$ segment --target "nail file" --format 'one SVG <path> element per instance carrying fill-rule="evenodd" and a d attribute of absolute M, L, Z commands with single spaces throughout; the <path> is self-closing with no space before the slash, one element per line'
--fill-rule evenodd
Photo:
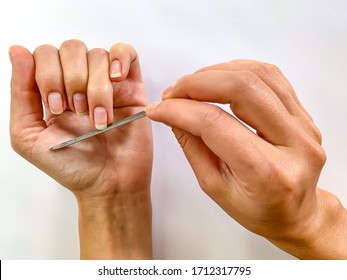
<path fill-rule="evenodd" d="M 102 130 L 95 130 L 85 134 L 72 139 L 59 144 L 52 147 L 48 150 L 55 150 L 60 149 L 79 142 L 85 140 L 89 138 L 105 132 L 114 128 L 124 125 L 128 123 L 144 117 L 146 116 L 146 112 L 145 111 L 141 111 L 141 112 L 135 114 L 120 120 L 110 125 L 106 128 Z"/>

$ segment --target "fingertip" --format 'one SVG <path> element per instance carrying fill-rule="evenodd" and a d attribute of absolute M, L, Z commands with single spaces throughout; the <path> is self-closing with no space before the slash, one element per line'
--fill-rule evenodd
<path fill-rule="evenodd" d="M 178 80 L 176 80 L 173 84 L 165 89 L 162 94 L 162 100 L 169 99 L 171 96 L 172 98 L 172 93 L 174 89 L 178 82 Z"/>
<path fill-rule="evenodd" d="M 153 110 L 159 106 L 159 104 L 163 103 L 160 101 L 156 101 L 158 102 L 154 102 L 147 105 L 146 106 L 144 109 L 145 112 L 149 112 L 149 111 Z"/>
<path fill-rule="evenodd" d="M 20 55 L 28 55 L 28 53 L 31 57 L 31 53 L 25 48 L 21 46 L 17 45 L 13 45 L 9 47 L 8 52 L 11 63 L 13 65 L 15 61 L 15 58 Z"/>
<path fill-rule="evenodd" d="M 36 89 L 36 85 L 34 76 L 35 74 L 35 63 L 32 54 L 25 48 L 21 46 L 15 45 L 9 48 L 9 53 L 10 59 L 12 66 L 12 74 L 11 83 L 12 93 L 24 90 L 32 90 Z"/>
<path fill-rule="evenodd" d="M 120 81 L 130 77 L 138 81 L 142 81 L 141 71 L 140 68 L 138 56 L 136 51 L 131 45 L 122 43 L 117 43 L 112 46 L 109 53 L 109 58 L 111 66 L 117 59 L 120 63 L 121 69 L 121 76 L 117 77 L 120 73 L 115 73 L 116 77 L 113 78 L 110 74 L 111 80 Z M 118 62 L 115 62 L 117 67 Z"/>
<path fill-rule="evenodd" d="M 13 64 L 12 57 L 13 56 L 12 52 L 13 46 L 10 46 L 8 50 L 9 57 L 11 64 Z"/>
<path fill-rule="evenodd" d="M 172 85 L 170 86 L 163 91 L 161 96 L 162 98 L 162 100 L 168 99 L 170 97 L 170 93 L 174 87 L 174 85 Z"/>
<path fill-rule="evenodd" d="M 145 113 L 146 111 L 146 116 L 153 121 L 155 121 L 163 124 L 167 126 L 172 128 L 170 116 L 172 115 L 170 112 L 170 106 L 168 107 L 166 103 L 168 102 L 164 102 L 158 101 L 160 102 L 156 102 L 148 104 L 144 109 Z"/>
<path fill-rule="evenodd" d="M 155 111 L 158 106 L 163 102 L 159 101 L 158 102 L 154 102 L 147 105 L 144 109 L 145 113 L 146 111 L 146 116 L 150 118 L 151 118 L 155 115 Z"/>
<path fill-rule="evenodd" d="M 10 56 L 11 55 L 12 55 L 13 52 L 19 49 L 24 49 L 24 48 L 18 45 L 13 45 L 11 46 L 10 46 L 8 50 Z"/>
<path fill-rule="evenodd" d="M 131 62 L 137 58 L 137 55 L 134 49 L 130 45 L 122 43 L 117 43 L 111 47 L 109 54 L 110 62 L 111 66 L 110 73 L 111 78 L 127 77 Z"/>

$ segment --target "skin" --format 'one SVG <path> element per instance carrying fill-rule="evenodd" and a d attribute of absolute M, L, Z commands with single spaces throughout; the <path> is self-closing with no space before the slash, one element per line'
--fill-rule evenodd
<path fill-rule="evenodd" d="M 297 98 L 290 84 L 276 66 L 254 61 L 240 60 L 204 68 L 191 75 L 184 76 L 163 93 L 163 102 L 146 106 L 148 118 L 170 125 L 175 135 L 195 173 L 202 189 L 234 219 L 247 229 L 266 238 L 278 247 L 299 258 L 312 259 L 347 259 L 347 212 L 335 196 L 317 187 L 318 179 L 326 157 L 321 145 L 321 134 Z M 114 45 L 109 52 L 101 49 L 88 50 L 81 41 L 71 40 L 63 43 L 59 50 L 49 45 L 40 46 L 32 54 L 23 47 L 15 46 L 10 49 L 10 56 L 13 67 L 11 90 L 11 118 L 10 129 L 12 146 L 21 155 L 74 193 L 79 207 L 79 228 L 82 259 L 133 258 L 151 258 L 151 206 L 149 192 L 152 158 L 152 136 L 148 119 L 142 119 L 57 152 L 47 151 L 51 146 L 96 128 L 101 128 L 114 120 L 142 110 L 147 103 L 137 55 L 131 46 L 122 44 Z M 233 115 L 210 103 L 229 104 Z"/>
<path fill-rule="evenodd" d="M 10 131 L 12 146 L 17 153 L 42 170 L 73 193 L 77 199 L 79 211 L 79 221 L 80 249 L 82 259 L 152 259 L 150 185 L 153 149 L 150 121 L 146 118 L 97 136 L 64 149 L 55 151 L 48 150 L 51 146 L 80 135 L 111 122 L 142 110 L 147 103 L 138 57 L 134 49 L 127 44 L 116 44 L 108 51 L 101 49 L 88 50 L 82 42 L 77 40 L 70 40 L 63 43 L 58 49 L 50 45 L 39 46 L 32 54 L 26 49 L 20 46 L 12 46 L 9 51 L 12 66 Z M 58 102 L 49 97 L 49 93 L 60 94 L 61 98 Z M 76 93 L 78 98 L 73 98 Z"/>
<path fill-rule="evenodd" d="M 326 158 L 321 142 L 321 135 L 310 116 L 300 103 L 293 89 L 277 67 L 268 64 L 247 60 L 238 60 L 204 68 L 191 75 L 184 76 L 163 93 L 163 102 L 146 106 L 147 115 L 150 119 L 165 123 L 171 127 L 189 162 L 203 190 L 229 215 L 247 229 L 266 238 L 278 247 L 299 258 L 306 259 L 347 259 L 347 212 L 335 196 L 317 187 L 318 179 Z M 233 115 L 210 103 L 229 104 Z"/>

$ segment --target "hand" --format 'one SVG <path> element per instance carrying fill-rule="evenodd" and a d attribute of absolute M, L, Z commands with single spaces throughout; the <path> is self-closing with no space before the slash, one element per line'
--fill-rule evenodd
<path fill-rule="evenodd" d="M 179 79 L 174 85 L 163 92 L 163 103 L 149 105 L 146 109 L 148 118 L 170 125 L 196 175 L 202 189 L 233 218 L 249 230 L 265 237 L 279 247 L 298 257 L 311 258 L 346 257 L 345 250 L 341 250 L 339 244 L 346 244 L 342 236 L 346 229 L 346 215 L 340 203 L 330 194 L 316 188 L 319 176 L 326 159 L 325 154 L 321 146 L 321 135 L 310 117 L 297 98 L 293 89 L 277 67 L 255 61 L 239 60 L 204 68 L 193 74 Z M 229 104 L 234 116 L 212 104 L 206 102 Z M 329 240 L 333 236 L 340 242 L 328 248 L 321 236 Z M 326 227 L 338 223 L 344 230 L 335 231 L 337 227 Z"/>
<path fill-rule="evenodd" d="M 47 150 L 52 146 L 95 129 L 102 128 L 116 120 L 140 111 L 147 102 L 137 53 L 130 45 L 117 44 L 112 47 L 109 53 L 102 49 L 88 50 L 82 42 L 75 40 L 63 42 L 59 50 L 50 45 L 39 46 L 32 54 L 23 47 L 15 46 L 10 49 L 10 57 L 13 67 L 11 87 L 11 114 L 10 129 L 12 145 L 15 151 L 74 193 L 78 201 L 80 213 L 81 257 L 90 258 L 151 257 L 151 244 L 150 240 L 151 216 L 149 191 L 152 163 L 152 138 L 150 121 L 146 119 L 139 120 L 61 150 L 53 151 Z M 127 238 L 134 238 L 138 234 L 138 240 L 135 245 L 140 253 L 123 248 L 119 244 L 113 244 L 112 252 L 98 255 L 97 249 L 82 251 L 88 247 L 82 245 L 83 241 L 90 244 L 90 240 L 84 240 L 82 232 L 91 227 L 96 231 L 97 223 L 94 227 L 86 220 L 98 219 L 101 227 L 111 216 L 116 220 L 119 234 L 127 234 Z M 96 248 L 104 240 L 98 239 L 95 244 Z M 133 228 L 131 234 L 125 232 Z M 43 110 L 47 111 L 44 119 Z M 102 236 L 106 239 L 113 238 Z"/>

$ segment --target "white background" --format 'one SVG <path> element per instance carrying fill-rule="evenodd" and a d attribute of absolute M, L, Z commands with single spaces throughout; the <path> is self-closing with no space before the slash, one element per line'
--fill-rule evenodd
<path fill-rule="evenodd" d="M 100 47 L 108 49 L 116 42 L 130 43 L 136 48 L 140 56 L 144 80 L 150 101 L 160 100 L 160 92 L 181 76 L 192 72 L 204 66 L 238 58 L 249 58 L 277 64 L 292 83 L 301 101 L 311 114 L 322 132 L 328 159 L 320 180 L 320 186 L 335 193 L 346 206 L 347 194 L 345 173 L 347 164 L 346 134 L 347 104 L 346 82 L 347 72 L 347 2 L 343 0 L 288 0 L 220 0 L 200 1 L 196 0 L 144 1 L 137 0 L 118 1 L 28 0 L 1 1 L 0 9 L 0 214 L 0 259 L 78 259 L 79 253 L 76 204 L 72 195 L 46 175 L 15 154 L 11 149 L 8 132 L 11 69 L 7 51 L 12 44 L 20 44 L 33 51 L 38 45 L 48 43 L 59 46 L 64 40 L 74 38 L 84 41 L 89 48 Z M 154 122 L 155 153 L 152 186 L 154 242 L 154 254 L 157 259 L 287 259 L 292 257 L 282 252 L 262 238 L 248 232 L 230 218 L 200 190 L 194 176 L 169 128 Z"/>

